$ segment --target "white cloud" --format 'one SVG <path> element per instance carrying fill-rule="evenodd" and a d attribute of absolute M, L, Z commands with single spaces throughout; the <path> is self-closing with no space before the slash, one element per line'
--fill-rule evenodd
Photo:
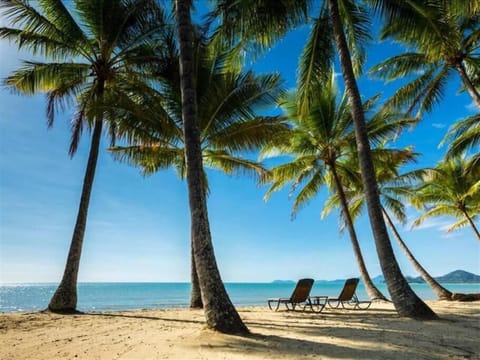
<path fill-rule="evenodd" d="M 446 127 L 446 124 L 442 123 L 434 123 L 433 122 L 432 127 L 439 129 L 442 129 Z"/>
<path fill-rule="evenodd" d="M 425 220 L 420 224 L 421 225 L 412 228 L 413 222 L 414 221 L 410 221 L 408 227 L 413 229 L 414 230 L 423 230 L 428 229 L 435 228 L 441 231 L 446 231 L 447 227 L 451 225 L 451 221 L 445 218 L 430 218 Z"/>
<path fill-rule="evenodd" d="M 465 107 L 469 112 L 474 113 L 475 113 L 479 111 L 478 107 L 474 101 L 472 101 L 467 105 Z"/>

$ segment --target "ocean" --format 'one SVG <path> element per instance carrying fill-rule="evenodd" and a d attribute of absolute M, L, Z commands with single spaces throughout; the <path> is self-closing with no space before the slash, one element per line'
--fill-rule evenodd
<path fill-rule="evenodd" d="M 174 308 L 188 307 L 190 283 L 79 283 L 78 288 L 78 310 L 84 312 Z M 5 313 L 37 311 L 45 309 L 58 284 L 49 283 L 47 284 L 6 284 L 0 285 L 0 312 Z M 227 291 L 235 306 L 247 306 L 266 305 L 266 299 L 272 297 L 289 297 L 296 283 L 284 282 L 272 282 L 270 283 L 225 283 Z M 343 286 L 344 281 L 316 281 L 312 290 L 311 295 L 327 295 L 333 297 L 338 296 Z M 441 284 L 451 292 L 466 293 L 480 293 L 480 284 Z M 427 284 L 411 284 L 414 291 L 424 300 L 432 300 L 437 298 Z M 362 284 L 360 283 L 356 293 L 360 299 L 368 299 Z M 388 292 L 385 284 L 381 283 L 376 286 L 388 297 Z"/>

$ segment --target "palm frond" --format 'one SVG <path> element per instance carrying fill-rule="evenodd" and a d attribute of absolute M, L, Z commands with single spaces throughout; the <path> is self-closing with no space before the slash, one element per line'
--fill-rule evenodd
<path fill-rule="evenodd" d="M 468 220 L 466 219 L 460 219 L 460 220 L 449 226 L 446 231 L 448 233 L 464 228 L 469 225 Z"/>
<path fill-rule="evenodd" d="M 225 151 L 206 150 L 204 153 L 204 163 L 206 167 L 220 170 L 228 175 L 237 174 L 247 175 L 259 179 L 265 171 L 264 167 L 261 163 L 232 155 Z"/>
<path fill-rule="evenodd" d="M 323 83 L 327 82 L 331 72 L 331 64 L 333 60 L 334 52 L 330 29 L 331 27 L 328 15 L 322 12 L 317 20 L 315 18 L 313 26 L 308 39 L 300 57 L 297 84 L 298 93 L 297 95 L 299 102 L 298 106 L 301 113 L 307 110 L 310 103 L 317 94 L 315 90 Z"/>
<path fill-rule="evenodd" d="M 322 187 L 323 183 L 323 173 L 321 169 L 317 169 L 317 170 L 310 174 L 309 175 L 309 179 L 306 183 L 301 189 L 295 197 L 293 206 L 292 211 L 292 219 L 296 216 L 297 212 L 316 196 Z"/>
<path fill-rule="evenodd" d="M 450 142 L 448 150 L 446 154 L 446 158 L 449 159 L 456 157 L 469 150 L 474 150 L 474 148 L 480 144 L 480 114 L 476 114 L 459 121 L 451 127 L 441 142 L 439 146 L 442 146 L 449 142 Z"/>
<path fill-rule="evenodd" d="M 119 146 L 110 148 L 109 150 L 114 159 L 118 161 L 127 163 L 127 164 L 140 167 L 144 175 L 150 175 L 162 169 L 167 169 L 171 167 L 181 167 L 183 156 L 183 149 L 173 148 L 168 148 L 164 146 L 158 146 L 154 145 L 150 146 L 143 146 Z"/>
<path fill-rule="evenodd" d="M 341 14 L 342 22 L 344 27 L 349 49 L 351 54 L 354 71 L 357 75 L 361 74 L 363 65 L 366 59 L 365 43 L 371 40 L 371 32 L 370 25 L 371 27 L 370 15 L 363 6 L 352 0 L 342 0 L 338 2 L 339 4 L 339 10 Z"/>
<path fill-rule="evenodd" d="M 385 80 L 389 82 L 393 80 L 411 75 L 417 73 L 425 71 L 425 55 L 417 53 L 405 53 L 400 55 L 394 56 L 372 67 L 369 71 L 370 74 Z"/>

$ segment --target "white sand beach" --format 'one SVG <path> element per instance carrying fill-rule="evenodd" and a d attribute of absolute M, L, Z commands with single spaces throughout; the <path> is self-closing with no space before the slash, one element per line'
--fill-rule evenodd
<path fill-rule="evenodd" d="M 239 308 L 239 312 L 252 334 L 246 337 L 220 334 L 205 328 L 204 316 L 201 310 L 178 309 L 60 315 L 49 313 L 0 314 L 0 359 L 226 359 L 436 359 L 480 359 L 480 302 L 460 302 L 432 301 L 428 303 L 442 319 L 437 321 L 418 321 L 399 317 L 390 303 L 374 303 L 369 310 L 354 311 L 326 309 L 320 314 L 281 311 L 273 312 L 266 307 Z"/>

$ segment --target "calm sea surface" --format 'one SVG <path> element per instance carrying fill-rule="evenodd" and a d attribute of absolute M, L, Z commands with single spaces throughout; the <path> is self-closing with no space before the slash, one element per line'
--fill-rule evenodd
<path fill-rule="evenodd" d="M 187 307 L 189 303 L 190 283 L 79 283 L 78 288 L 78 311 L 103 311 Z M 9 284 L 0 286 L 0 312 L 36 311 L 45 309 L 56 288 L 57 284 Z M 270 297 L 289 297 L 295 285 L 294 283 L 227 283 L 226 288 L 231 299 L 236 306 L 266 305 L 266 299 Z M 344 281 L 326 282 L 315 282 L 311 295 L 319 295 L 338 296 Z M 441 284 L 452 292 L 466 293 L 480 293 L 480 284 Z M 411 284 L 414 291 L 424 300 L 436 299 L 435 295 L 426 284 Z M 367 299 L 362 283 L 356 292 L 360 299 Z M 388 296 L 385 284 L 377 284 L 378 288 Z"/>

